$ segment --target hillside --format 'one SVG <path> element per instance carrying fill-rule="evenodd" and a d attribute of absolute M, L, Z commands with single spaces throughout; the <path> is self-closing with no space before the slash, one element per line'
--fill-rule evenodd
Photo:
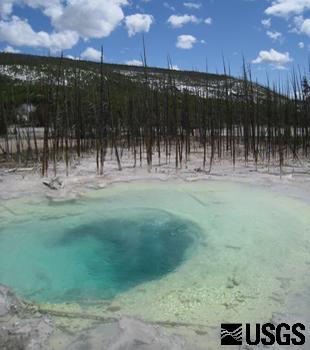
<path fill-rule="evenodd" d="M 147 71 L 148 79 L 148 84 L 153 87 L 158 87 L 159 89 L 171 79 L 175 88 L 180 92 L 186 91 L 193 94 L 198 94 L 201 96 L 208 94 L 208 97 L 220 97 L 224 90 L 228 88 L 228 94 L 236 95 L 240 94 L 240 90 L 243 83 L 242 79 L 222 75 L 191 71 L 172 70 L 152 67 L 143 67 L 104 63 L 104 71 L 115 79 L 119 78 L 120 75 L 138 83 L 143 82 Z M 0 53 L 0 78 L 2 82 L 4 78 L 19 85 L 25 82 L 35 83 L 47 78 L 50 72 L 55 78 L 58 72 L 60 59 L 55 57 L 48 57 L 6 53 Z M 78 68 L 81 81 L 89 81 L 100 74 L 100 63 L 85 61 L 77 61 L 63 57 L 61 65 L 65 71 L 66 80 L 68 84 L 73 83 L 75 75 L 76 68 Z M 264 96 L 268 90 L 263 86 L 253 83 L 254 88 L 260 97 Z"/>
<path fill-rule="evenodd" d="M 251 81 L 250 74 L 244 79 L 204 73 L 97 63 L 49 57 L 31 56 L 15 54 L 0 54 L 0 161 L 24 163 L 33 162 L 39 164 L 43 175 L 47 174 L 50 162 L 52 162 L 55 174 L 58 162 L 64 161 L 68 170 L 71 160 L 84 154 L 96 153 L 97 174 L 103 174 L 104 164 L 108 151 L 114 153 L 118 168 L 122 168 L 123 154 L 128 151 L 135 167 L 146 159 L 148 169 L 152 169 L 153 159 L 157 153 L 158 161 L 171 162 L 173 157 L 176 169 L 186 163 L 193 152 L 198 153 L 204 169 L 208 162 L 210 170 L 215 159 L 231 159 L 234 165 L 241 157 L 247 163 L 251 158 L 256 164 L 260 161 L 268 164 L 273 160 L 283 166 L 285 160 L 309 155 L 309 98 L 305 88 L 302 92 L 293 86 L 294 100 Z M 307 86 L 307 78 L 303 78 L 299 86 Z"/>

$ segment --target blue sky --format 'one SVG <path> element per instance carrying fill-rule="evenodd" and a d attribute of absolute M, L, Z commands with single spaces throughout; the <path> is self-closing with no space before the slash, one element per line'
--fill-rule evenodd
<path fill-rule="evenodd" d="M 147 48 L 148 64 L 153 66 L 166 67 L 169 54 L 176 69 L 194 69 L 204 71 L 207 59 L 210 72 L 222 72 L 222 54 L 230 66 L 233 75 L 241 75 L 242 55 L 252 67 L 254 77 L 263 82 L 267 73 L 274 79 L 285 76 L 293 66 L 307 69 L 310 46 L 310 0 L 148 0 L 0 0 L 0 50 L 4 51 L 59 55 L 62 50 L 65 56 L 96 60 L 100 58 L 100 46 L 103 45 L 105 62 L 140 64 L 142 47 L 142 35 L 144 35 Z"/>

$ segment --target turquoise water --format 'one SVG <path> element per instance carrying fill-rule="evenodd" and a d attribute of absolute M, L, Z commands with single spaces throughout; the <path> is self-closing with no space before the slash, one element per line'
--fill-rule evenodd
<path fill-rule="evenodd" d="M 113 211 L 104 212 L 94 221 L 89 220 L 74 226 L 70 220 L 63 220 L 60 224 L 56 218 L 43 222 L 34 218 L 30 222 L 7 225 L 0 236 L 0 281 L 15 288 L 25 298 L 41 302 L 62 302 L 95 299 L 109 299 L 141 283 L 159 278 L 177 268 L 186 257 L 186 253 L 199 235 L 199 227 L 194 223 L 158 209 L 150 209 L 138 208 L 121 212 Z"/>
<path fill-rule="evenodd" d="M 115 316 L 105 305 L 110 302 L 119 315 L 129 315 L 151 321 L 180 322 L 218 327 L 219 322 L 267 322 L 276 313 L 289 311 L 288 301 L 301 294 L 310 306 L 310 281 L 310 205 L 299 200 L 275 193 L 270 189 L 224 182 L 208 182 L 186 183 L 174 181 L 165 183 L 141 182 L 121 184 L 90 193 L 78 200 L 65 203 L 58 203 L 44 199 L 21 199 L 0 203 L 0 283 L 9 285 L 20 295 L 54 310 L 84 313 L 86 307 L 88 313 L 104 317 L 108 315 Z M 294 306 L 306 314 L 310 312 L 296 301 Z"/>

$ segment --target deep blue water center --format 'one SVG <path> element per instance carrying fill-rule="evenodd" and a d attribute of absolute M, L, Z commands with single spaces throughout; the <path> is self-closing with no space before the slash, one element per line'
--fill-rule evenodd
<path fill-rule="evenodd" d="M 196 238 L 199 234 L 199 227 L 194 223 L 162 210 L 148 210 L 140 209 L 104 216 L 99 219 L 76 226 L 66 225 L 66 221 L 61 225 L 53 224 L 53 220 L 48 221 L 49 228 L 42 232 L 30 224 L 12 227 L 9 235 L 4 235 L 0 241 L 4 246 L 9 247 L 11 242 L 18 239 L 20 247 L 18 253 L 19 259 L 15 262 L 7 257 L 0 260 L 7 265 L 0 268 L 0 281 L 11 286 L 26 298 L 40 302 L 61 302 L 109 299 L 142 283 L 158 279 L 178 268 L 190 253 Z"/>
<path fill-rule="evenodd" d="M 89 276 L 97 279 L 101 287 L 94 291 L 98 297 L 109 298 L 120 292 L 135 286 L 140 283 L 158 278 L 172 271 L 182 263 L 187 249 L 193 242 L 192 227 L 190 223 L 158 210 L 138 215 L 130 219 L 112 218 L 80 226 L 77 228 L 66 231 L 63 237 L 55 243 L 60 247 L 65 245 L 73 248 L 82 244 L 87 247 L 91 247 L 88 253 L 84 254 L 85 260 L 83 261 L 89 272 Z M 80 299 L 82 291 L 71 291 L 70 299 Z"/>

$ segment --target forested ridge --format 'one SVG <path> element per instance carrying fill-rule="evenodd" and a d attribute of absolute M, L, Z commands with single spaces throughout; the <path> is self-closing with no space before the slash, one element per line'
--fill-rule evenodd
<path fill-rule="evenodd" d="M 176 169 L 182 167 L 193 152 L 200 155 L 202 168 L 210 172 L 215 159 L 230 159 L 234 165 L 238 160 L 265 164 L 276 163 L 281 167 L 288 161 L 307 158 L 309 153 L 310 109 L 310 89 L 307 75 L 298 71 L 288 72 L 287 80 L 262 86 L 253 81 L 250 67 L 243 63 L 243 75 L 239 78 L 230 77 L 230 69 L 223 58 L 223 73 L 219 75 L 199 72 L 185 72 L 172 69 L 172 64 L 168 57 L 166 69 L 147 67 L 146 53 L 144 54 L 142 67 L 97 63 L 60 58 L 1 53 L 0 58 L 0 156 L 2 163 L 38 164 L 43 175 L 47 174 L 50 166 L 56 174 L 59 161 L 66 162 L 68 175 L 71 160 L 87 154 L 95 154 L 98 174 L 104 174 L 104 164 L 108 150 L 112 150 L 120 170 L 124 150 L 131 155 L 133 166 L 146 166 L 151 171 L 155 156 L 159 163 L 173 163 Z"/>

